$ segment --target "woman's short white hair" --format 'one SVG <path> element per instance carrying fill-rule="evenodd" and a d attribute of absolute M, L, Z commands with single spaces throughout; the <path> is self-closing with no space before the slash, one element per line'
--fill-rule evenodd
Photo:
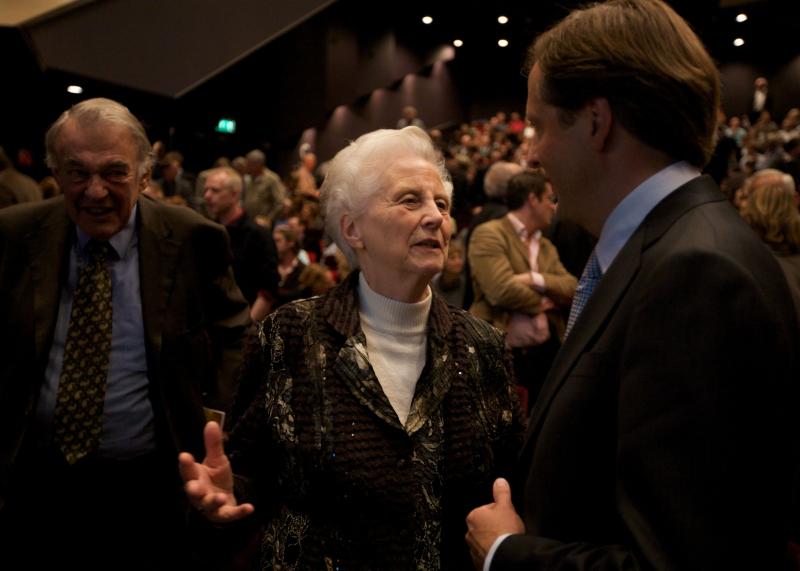
<path fill-rule="evenodd" d="M 345 214 L 356 216 L 365 209 L 372 196 L 383 190 L 385 171 L 397 160 L 411 156 L 425 160 L 436 168 L 448 196 L 452 197 L 452 183 L 441 156 L 426 133 L 418 127 L 411 126 L 401 129 L 384 129 L 371 132 L 361 136 L 341 151 L 331 160 L 320 191 L 321 209 L 327 232 L 346 256 L 353 268 L 358 268 L 358 262 L 352 249 L 341 234 L 340 221 Z"/>

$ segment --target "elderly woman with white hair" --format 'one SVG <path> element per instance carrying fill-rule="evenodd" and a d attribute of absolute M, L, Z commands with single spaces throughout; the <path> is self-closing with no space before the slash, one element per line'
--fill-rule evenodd
<path fill-rule="evenodd" d="M 229 437 L 230 465 L 224 453 L 219 426 L 210 422 L 205 431 L 207 456 L 201 465 L 185 453 L 179 459 L 190 502 L 209 520 L 218 524 L 260 515 L 264 531 L 260 549 L 263 569 L 467 569 L 471 564 L 464 540 L 466 513 L 491 497 L 494 478 L 508 473 L 521 440 L 522 429 L 502 336 L 493 327 L 443 302 L 428 285 L 445 263 L 451 231 L 450 210 L 452 184 L 428 136 L 417 127 L 378 131 L 362 136 L 334 157 L 320 193 L 327 229 L 355 268 L 346 281 L 325 295 L 284 305 L 262 324 L 259 357 L 243 382 L 256 395 Z"/>

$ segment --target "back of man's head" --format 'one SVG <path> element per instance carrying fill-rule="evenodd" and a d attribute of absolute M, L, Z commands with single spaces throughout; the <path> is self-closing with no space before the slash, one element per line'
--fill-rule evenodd
<path fill-rule="evenodd" d="M 573 13 L 537 39 L 529 52 L 529 67 L 538 64 L 543 76 L 539 95 L 542 100 L 559 108 L 561 122 L 568 125 L 573 116 L 570 112 L 580 110 L 586 102 L 595 98 L 607 98 L 617 121 L 642 142 L 676 160 L 683 159 L 698 167 L 705 165 L 711 156 L 720 96 L 720 83 L 718 70 L 702 44 L 686 22 L 661 0 L 611 0 Z"/>
<path fill-rule="evenodd" d="M 259 165 L 263 167 L 266 162 L 266 157 L 263 151 L 255 149 L 247 153 L 246 158 L 247 162 Z"/>
<path fill-rule="evenodd" d="M 524 169 L 518 164 L 505 161 L 498 161 L 491 165 L 487 171 L 484 178 L 484 191 L 488 199 L 499 200 L 503 200 L 506 196 L 508 181 L 516 174 Z"/>

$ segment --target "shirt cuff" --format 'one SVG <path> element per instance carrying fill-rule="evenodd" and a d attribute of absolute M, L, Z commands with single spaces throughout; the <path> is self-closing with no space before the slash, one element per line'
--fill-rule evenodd
<path fill-rule="evenodd" d="M 482 571 L 489 571 L 491 564 L 493 558 L 496 551 L 504 540 L 513 534 L 507 533 L 499 536 L 494 542 L 488 552 L 483 564 Z"/>
<path fill-rule="evenodd" d="M 544 293 L 545 289 L 546 289 L 544 276 L 540 272 L 531 271 L 531 275 L 533 283 L 533 289 L 540 293 Z"/>

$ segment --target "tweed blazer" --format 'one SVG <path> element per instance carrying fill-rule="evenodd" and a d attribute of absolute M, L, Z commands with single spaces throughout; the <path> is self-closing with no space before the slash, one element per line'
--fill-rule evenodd
<path fill-rule="evenodd" d="M 474 300 L 469 312 L 491 323 L 502 330 L 506 330 L 512 311 L 521 312 L 530 315 L 541 313 L 542 294 L 529 287 L 511 280 L 514 275 L 531 271 L 528 252 L 507 216 L 480 225 L 474 231 L 470 240 L 468 254 L 473 284 Z M 564 329 L 563 309 L 568 309 L 577 284 L 576 278 L 568 272 L 560 262 L 557 250 L 547 238 L 541 237 L 538 258 L 538 272 L 543 275 L 545 282 L 545 295 L 555 302 L 558 308 L 547 312 L 548 318 L 561 337 Z"/>

